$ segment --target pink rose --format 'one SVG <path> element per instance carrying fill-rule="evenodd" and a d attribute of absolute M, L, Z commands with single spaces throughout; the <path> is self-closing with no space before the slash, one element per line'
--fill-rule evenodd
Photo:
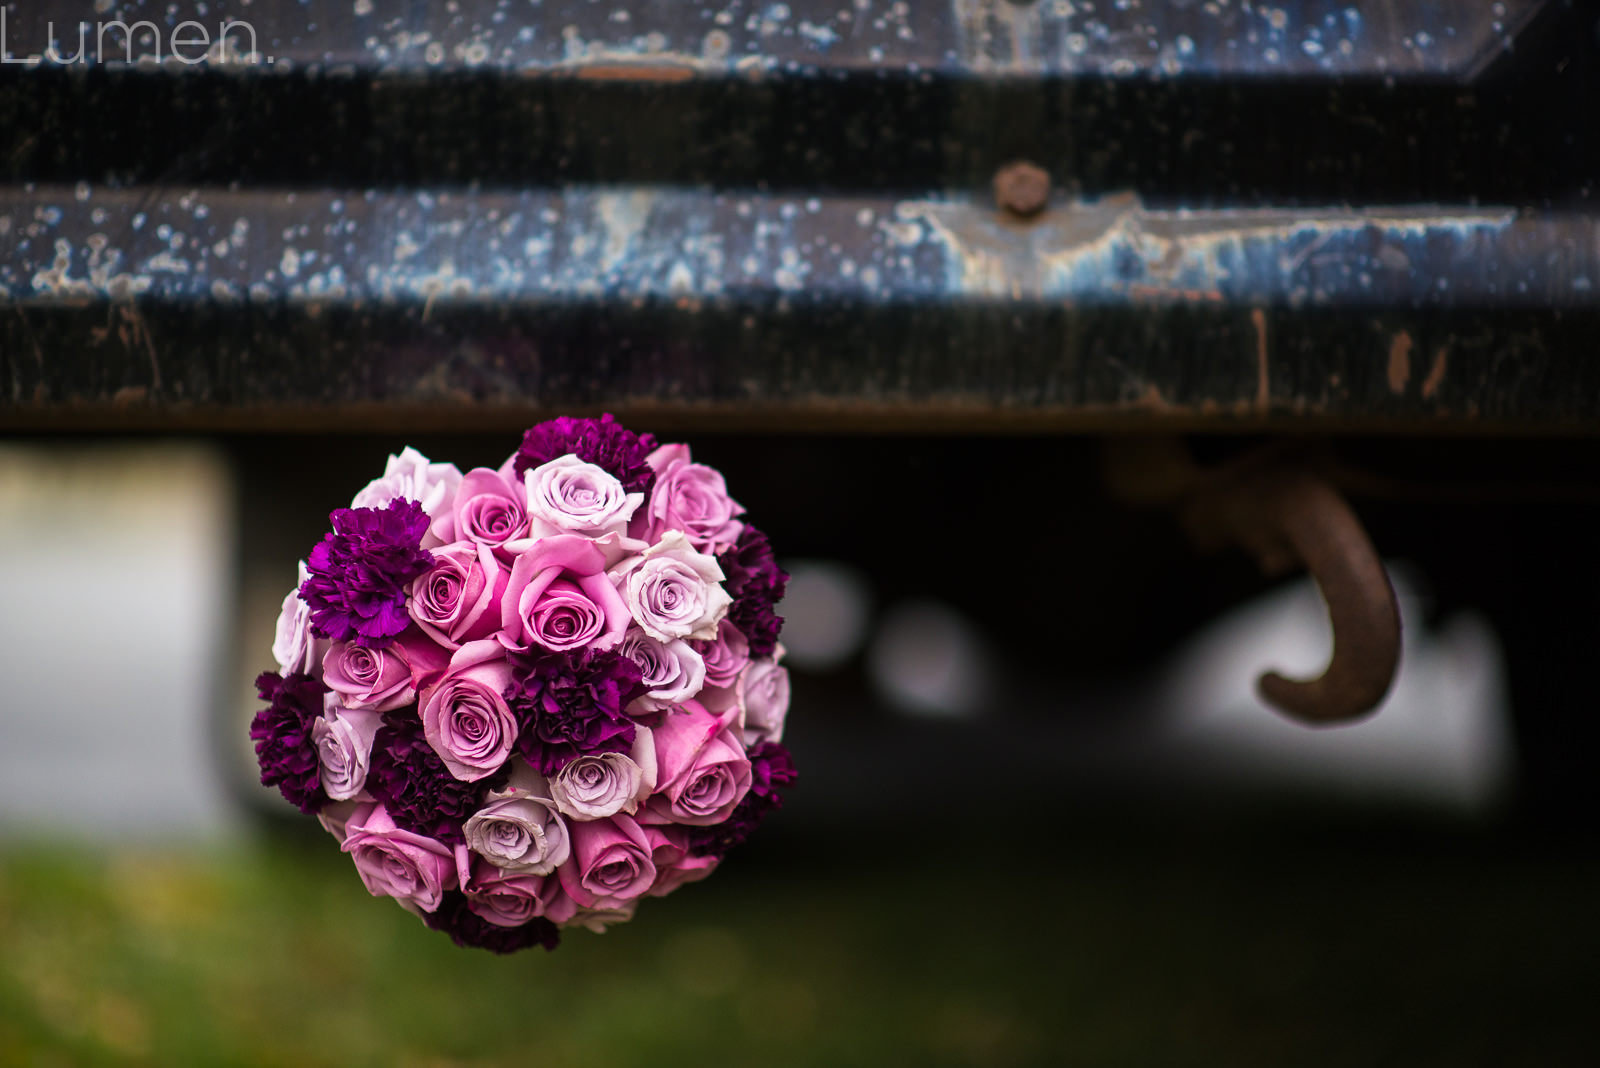
<path fill-rule="evenodd" d="M 452 655 L 448 669 L 438 683 L 423 692 L 420 702 L 426 739 L 455 778 L 473 782 L 496 772 L 507 761 L 517 733 L 517 723 L 503 696 L 510 683 L 511 671 L 500 645 L 491 639 L 464 644 Z"/>
<path fill-rule="evenodd" d="M 714 715 L 692 700 L 677 711 L 668 713 L 654 730 L 658 773 L 658 787 L 639 817 L 642 822 L 653 824 L 671 823 L 704 826 L 723 822 L 751 787 L 752 771 L 743 747 L 729 728 L 737 716 L 736 708 L 720 716 Z"/>
<path fill-rule="evenodd" d="M 734 685 L 750 660 L 748 639 L 731 621 L 725 619 L 718 626 L 715 639 L 691 643 L 702 656 L 705 669 L 705 685 L 725 688 Z"/>
<path fill-rule="evenodd" d="M 733 517 L 746 511 L 728 496 L 723 476 L 713 468 L 691 462 L 688 445 L 675 444 L 659 447 L 646 459 L 657 474 L 648 506 L 642 538 L 653 543 L 669 530 L 682 531 L 696 549 L 715 555 L 732 546 L 742 533 L 744 524 Z"/>
<path fill-rule="evenodd" d="M 531 533 L 535 538 L 570 533 L 593 537 L 608 533 L 622 534 L 626 532 L 629 519 L 643 501 L 643 494 L 626 492 L 618 479 L 600 467 L 581 461 L 576 455 L 568 454 L 525 472 L 524 478 Z"/>
<path fill-rule="evenodd" d="M 694 550 L 682 532 L 669 530 L 655 544 L 613 568 L 611 574 L 619 583 L 626 606 L 645 633 L 665 643 L 679 638 L 709 640 L 715 637 L 719 623 L 726 614 L 732 599 L 720 584 L 725 576 L 714 558 Z"/>
<path fill-rule="evenodd" d="M 657 873 L 651 858 L 652 848 L 642 828 L 630 816 L 619 815 L 609 818 L 571 824 L 573 855 L 571 861 L 558 869 L 562 887 L 580 909 L 616 909 L 645 893 L 653 883 Z"/>
<path fill-rule="evenodd" d="M 299 596 L 299 587 L 310 577 L 305 561 L 300 561 L 298 569 L 298 583 L 285 599 L 277 622 L 272 651 L 281 674 L 301 673 L 316 677 L 320 675 L 323 656 L 329 644 L 328 640 L 315 638 L 310 631 L 310 608 Z"/>
<path fill-rule="evenodd" d="M 699 693 L 705 681 L 705 665 L 700 655 L 685 641 L 660 642 L 636 628 L 627 633 L 618 647 L 619 652 L 633 661 L 640 667 L 647 692 L 630 704 L 628 711 L 636 715 L 662 710 L 692 698 Z"/>
<path fill-rule="evenodd" d="M 318 813 L 317 818 L 323 829 L 342 843 L 346 835 L 347 824 L 359 808 L 371 799 L 364 799 L 362 803 L 351 801 L 337 801 L 324 806 Z"/>
<path fill-rule="evenodd" d="M 519 761 L 505 790 L 490 792 L 484 805 L 466 821 L 463 830 L 469 849 L 496 867 L 516 874 L 545 875 L 553 871 L 570 857 L 570 834 L 550 794 L 550 788 L 541 774 Z"/>
<path fill-rule="evenodd" d="M 325 697 L 325 712 L 312 724 L 312 740 L 318 755 L 321 783 L 326 794 L 335 801 L 346 801 L 358 798 L 364 790 L 375 736 L 382 723 L 382 715 L 376 710 L 342 707 L 338 701 L 338 695 L 330 693 Z"/>
<path fill-rule="evenodd" d="M 787 669 L 777 665 L 775 658 L 753 661 L 740 678 L 735 691 L 742 714 L 741 727 L 744 744 L 749 747 L 765 741 L 781 742 L 786 715 L 790 701 L 790 684 Z"/>
<path fill-rule="evenodd" d="M 636 730 L 634 744 L 629 754 L 611 753 L 582 755 L 570 761 L 549 781 L 550 795 L 557 808 L 571 819 L 583 821 L 609 817 L 621 812 L 631 814 L 655 789 L 657 774 L 654 745 L 650 728 L 639 726 Z"/>
<path fill-rule="evenodd" d="M 535 644 L 558 652 L 588 646 L 602 650 L 613 648 L 622 638 L 630 622 L 628 609 L 606 572 L 608 551 L 600 543 L 577 535 L 564 535 L 540 539 L 516 559 L 502 601 L 500 643 L 519 652 Z"/>
<path fill-rule="evenodd" d="M 444 892 L 455 888 L 459 883 L 457 857 L 454 850 L 439 841 L 397 828 L 382 804 L 359 805 L 346 824 L 342 851 L 352 854 L 355 865 L 366 887 L 373 896 L 391 896 L 413 909 L 428 913 L 438 909 Z"/>
<path fill-rule="evenodd" d="M 510 556 L 505 543 L 524 537 L 528 526 L 523 485 L 512 475 L 511 460 L 498 471 L 485 468 L 474 468 L 463 477 L 450 512 L 434 517 L 430 532 L 444 544 L 468 539 L 496 550 L 503 560 Z"/>
<path fill-rule="evenodd" d="M 652 846 L 652 860 L 657 869 L 657 879 L 648 892 L 650 896 L 665 896 L 684 884 L 706 878 L 717 866 L 719 858 L 715 856 L 694 856 L 689 849 L 689 833 L 684 827 L 668 826 L 645 826 L 646 835 Z"/>
<path fill-rule="evenodd" d="M 447 654 L 422 634 L 411 631 L 384 649 L 371 649 L 358 644 L 338 642 L 331 645 L 323 659 L 323 682 L 340 696 L 346 707 L 389 711 L 412 703 L 419 687 L 435 680 L 447 664 Z"/>
<path fill-rule="evenodd" d="M 462 476 L 455 464 L 433 463 L 415 449 L 406 447 L 399 456 L 390 455 L 384 477 L 370 483 L 354 497 L 352 508 L 384 508 L 395 498 L 416 500 L 431 519 L 450 513 Z M 423 547 L 431 547 L 426 540 Z"/>
<path fill-rule="evenodd" d="M 433 549 L 434 565 L 412 582 L 407 610 L 421 629 L 443 647 L 454 651 L 464 643 L 493 636 L 500 626 L 500 601 L 509 579 L 509 570 L 501 564 L 489 546 L 468 539 Z"/>
<path fill-rule="evenodd" d="M 468 900 L 469 909 L 489 923 L 507 927 L 518 927 L 545 913 L 547 898 L 553 889 L 559 890 L 559 882 L 543 875 L 521 874 L 501 870 L 480 859 L 472 867 L 470 879 L 462 889 Z"/>

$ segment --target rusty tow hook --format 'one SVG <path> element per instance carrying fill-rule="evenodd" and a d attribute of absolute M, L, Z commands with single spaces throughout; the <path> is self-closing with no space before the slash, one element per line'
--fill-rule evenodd
<path fill-rule="evenodd" d="M 1178 442 L 1125 442 L 1111 448 L 1108 471 L 1113 488 L 1130 500 L 1178 506 L 1185 527 L 1199 547 L 1212 550 L 1234 544 L 1254 555 L 1267 575 L 1284 574 L 1303 564 L 1326 601 L 1334 636 L 1331 660 L 1320 678 L 1295 681 L 1273 671 L 1258 678 L 1261 697 L 1288 717 L 1309 725 L 1335 725 L 1360 719 L 1377 708 L 1393 682 L 1400 654 L 1401 626 L 1396 596 L 1368 535 L 1342 495 L 1326 477 L 1303 459 L 1271 449 L 1209 472 L 1199 469 Z"/>

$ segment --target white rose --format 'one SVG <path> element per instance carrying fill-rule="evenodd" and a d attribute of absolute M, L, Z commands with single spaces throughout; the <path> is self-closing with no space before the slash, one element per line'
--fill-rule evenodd
<path fill-rule="evenodd" d="M 531 533 L 535 537 L 572 533 L 593 537 L 605 534 L 624 534 L 634 512 L 644 502 L 643 494 L 626 492 L 619 480 L 600 467 L 581 461 L 576 455 L 568 454 L 525 472 L 524 479 L 527 496 L 527 511 L 533 522 Z"/>
<path fill-rule="evenodd" d="M 375 710 L 346 708 L 340 704 L 336 692 L 325 695 L 325 713 L 312 724 L 312 740 L 317 752 L 320 768 L 320 778 L 324 791 L 332 801 L 345 801 L 361 798 L 365 787 L 375 735 L 381 726 L 383 716 Z"/>
<path fill-rule="evenodd" d="M 392 499 L 405 498 L 417 501 L 431 518 L 449 511 L 463 476 L 453 463 L 431 463 L 424 455 L 407 446 L 399 456 L 389 455 L 385 476 L 370 483 L 354 496 L 352 508 L 384 508 Z"/>
<path fill-rule="evenodd" d="M 681 531 L 669 531 L 642 553 L 623 562 L 611 572 L 635 621 L 650 636 L 664 642 L 680 639 L 712 640 L 732 600 L 721 584 L 725 576 L 713 557 L 696 551 Z"/>

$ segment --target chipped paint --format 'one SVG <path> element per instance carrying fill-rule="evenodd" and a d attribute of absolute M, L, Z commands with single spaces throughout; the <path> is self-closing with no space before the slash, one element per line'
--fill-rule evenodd
<path fill-rule="evenodd" d="M 0 282 L 11 301 L 41 302 L 129 296 L 303 301 L 546 302 L 656 298 L 815 301 L 1287 306 L 1590 306 L 1600 295 L 1572 280 L 1600 275 L 1600 225 L 1581 217 L 1518 218 L 1510 209 L 1408 208 L 1197 212 L 1147 210 L 1134 194 L 1060 202 L 1029 225 L 1007 219 L 981 198 L 803 197 L 651 187 L 435 195 L 353 190 L 295 194 L 207 189 L 151 205 L 138 190 L 97 189 L 89 203 L 66 187 L 0 191 L 0 217 L 36 220 L 0 237 Z"/>

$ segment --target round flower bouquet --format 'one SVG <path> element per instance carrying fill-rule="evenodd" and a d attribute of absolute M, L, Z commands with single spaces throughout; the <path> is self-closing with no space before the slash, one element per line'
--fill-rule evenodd
<path fill-rule="evenodd" d="M 390 897 L 460 943 L 502 952 L 558 942 L 558 928 L 580 925 L 596 930 L 631 917 L 639 901 L 704 877 L 777 806 L 796 773 L 781 740 L 789 693 L 774 608 L 786 581 L 763 534 L 746 522 L 717 470 L 691 461 L 689 447 L 630 432 L 607 415 L 599 419 L 561 418 L 534 426 L 502 468 L 461 471 L 408 448 L 331 520 L 332 529 L 301 564 L 300 585 L 286 597 L 273 650 L 281 668 L 256 680 L 265 707 L 251 725 L 262 779 L 336 836 L 372 895 Z"/>

